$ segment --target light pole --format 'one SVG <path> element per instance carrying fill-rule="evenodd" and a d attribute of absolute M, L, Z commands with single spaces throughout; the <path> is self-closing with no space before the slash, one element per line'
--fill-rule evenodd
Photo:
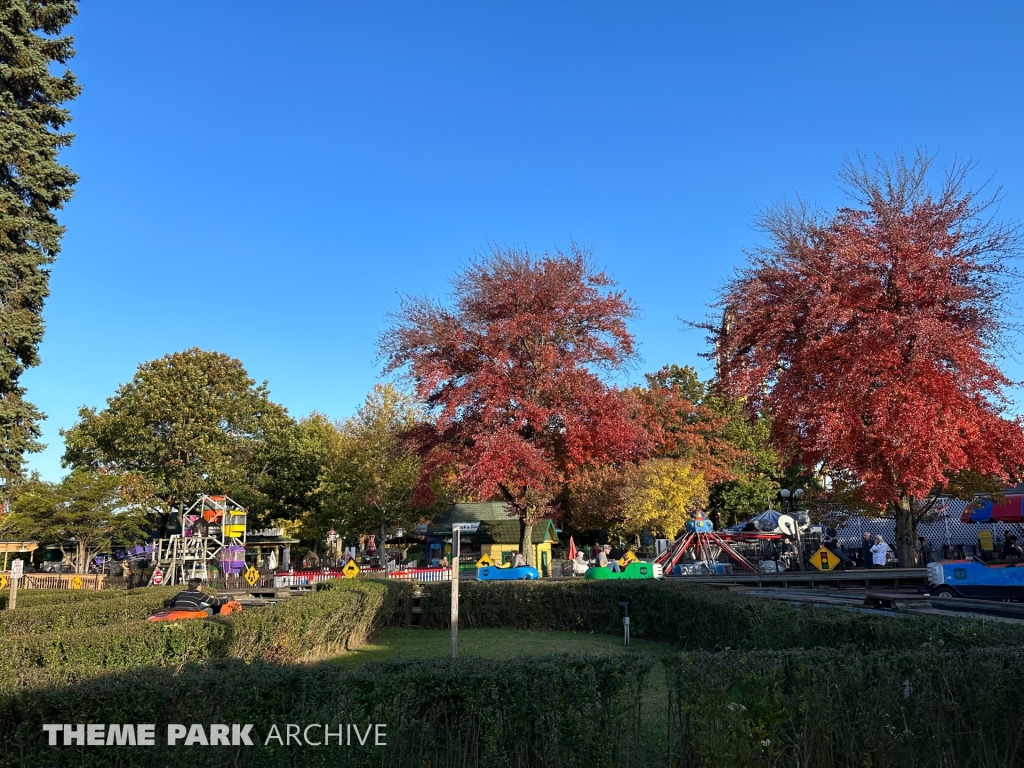
<path fill-rule="evenodd" d="M 800 522 L 796 510 L 799 499 L 804 495 L 804 488 L 798 488 L 791 490 L 783 488 L 779 493 L 784 510 L 792 517 L 794 521 L 798 552 L 797 565 L 797 570 L 803 570 L 803 564 L 804 552 L 801 535 Z"/>

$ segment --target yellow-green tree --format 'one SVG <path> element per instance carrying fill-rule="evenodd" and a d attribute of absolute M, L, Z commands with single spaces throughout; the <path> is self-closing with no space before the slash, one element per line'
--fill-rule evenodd
<path fill-rule="evenodd" d="M 325 506 L 326 516 L 335 518 L 346 534 L 352 535 L 374 531 L 384 540 L 391 529 L 412 527 L 430 512 L 418 508 L 414 496 L 420 473 L 421 459 L 405 438 L 406 434 L 425 419 L 423 411 L 413 399 L 389 383 L 376 385 L 356 415 L 338 425 L 340 436 L 339 450 L 325 473 L 326 496 L 331 500 Z"/>
<path fill-rule="evenodd" d="M 621 528 L 623 533 L 636 534 L 646 530 L 658 533 L 673 539 L 679 530 L 683 528 L 691 510 L 704 506 L 707 501 L 708 488 L 703 476 L 686 461 L 674 459 L 654 459 L 632 470 L 623 491 Z"/>

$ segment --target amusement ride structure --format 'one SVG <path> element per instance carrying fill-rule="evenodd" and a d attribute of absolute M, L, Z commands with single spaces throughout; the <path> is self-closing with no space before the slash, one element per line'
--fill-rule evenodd
<path fill-rule="evenodd" d="M 225 575 L 240 575 L 245 568 L 245 546 L 247 526 L 247 510 L 228 497 L 203 495 L 183 513 L 182 533 L 152 541 L 152 562 L 161 574 L 162 584 L 183 583 L 192 578 L 208 579 L 210 566 L 214 565 Z"/>
<path fill-rule="evenodd" d="M 674 573 L 674 569 L 683 559 L 689 553 L 695 563 L 703 565 L 708 574 L 717 573 L 721 566 L 719 559 L 723 553 L 747 572 L 755 573 L 759 570 L 733 546 L 734 540 L 748 538 L 780 538 L 776 535 L 754 534 L 716 532 L 711 521 L 698 509 L 685 524 L 685 533 L 653 561 L 662 567 L 666 575 Z"/>

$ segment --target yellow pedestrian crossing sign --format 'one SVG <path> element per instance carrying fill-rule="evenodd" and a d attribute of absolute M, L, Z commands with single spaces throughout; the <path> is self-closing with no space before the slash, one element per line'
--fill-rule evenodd
<path fill-rule="evenodd" d="M 251 566 L 250 566 L 243 575 L 243 577 L 250 587 L 255 586 L 260 577 L 258 570 Z"/>
<path fill-rule="evenodd" d="M 70 585 L 72 589 L 81 589 L 83 581 L 80 575 L 77 575 L 71 579 Z"/>
<path fill-rule="evenodd" d="M 831 571 L 840 565 L 840 560 L 836 555 L 825 547 L 822 547 L 811 556 L 810 561 L 812 565 L 821 571 Z"/>
<path fill-rule="evenodd" d="M 354 560 L 349 560 L 343 568 L 342 571 L 346 578 L 353 578 L 358 575 L 359 571 L 359 567 Z"/>
<path fill-rule="evenodd" d="M 489 567 L 494 565 L 493 561 L 487 554 L 483 554 L 480 558 L 476 563 L 477 568 Z"/>

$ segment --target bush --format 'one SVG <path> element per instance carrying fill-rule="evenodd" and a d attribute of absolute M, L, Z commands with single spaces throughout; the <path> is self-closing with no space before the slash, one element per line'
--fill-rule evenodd
<path fill-rule="evenodd" d="M 36 589 L 19 589 L 16 614 L 23 608 L 36 607 L 47 605 L 82 605 L 99 601 L 122 599 L 126 596 L 162 595 L 161 600 L 174 594 L 182 589 L 182 587 L 159 586 L 161 587 L 147 587 L 130 590 L 118 589 L 90 590 L 58 590 Z M 0 608 L 7 609 L 10 592 L 9 588 L 0 593 Z"/>
<path fill-rule="evenodd" d="M 339 653 L 361 643 L 374 628 L 389 623 L 405 595 L 411 592 L 411 586 L 365 581 L 340 581 L 312 594 L 230 616 L 168 623 L 139 621 L 67 629 L 57 625 L 48 633 L 17 632 L 6 635 L 0 646 L 0 686 L 37 688 L 45 684 L 64 684 L 103 672 L 146 666 L 178 668 L 184 664 L 222 658 L 233 658 L 291 663 Z M 97 606 L 89 604 L 86 613 Z"/>
<path fill-rule="evenodd" d="M 615 634 L 623 632 L 619 601 L 629 600 L 632 636 L 675 645 L 681 649 L 710 650 L 733 648 L 766 649 L 851 645 L 866 649 L 919 647 L 960 648 L 1024 644 L 1024 627 L 1006 622 L 924 616 L 907 617 L 871 615 L 839 609 L 796 607 L 772 600 L 748 597 L 701 585 L 643 581 L 576 581 L 548 582 L 460 582 L 460 627 L 582 631 Z M 423 604 L 422 626 L 433 629 L 449 626 L 450 584 L 429 585 Z"/>
<path fill-rule="evenodd" d="M 1024 721 L 1024 651 L 996 647 L 963 653 L 908 650 L 862 652 L 826 649 L 755 652 L 685 653 L 667 662 L 670 697 L 670 739 L 673 763 L 684 766 L 791 766 L 896 768 L 900 766 L 1007 766 L 1024 764 L 1024 744 L 1020 743 Z"/>
<path fill-rule="evenodd" d="M 648 657 L 633 655 L 586 657 L 566 655 L 501 661 L 467 658 L 456 660 L 409 660 L 369 664 L 348 671 L 329 664 L 284 667 L 261 662 L 217 661 L 206 666 L 189 665 L 176 674 L 169 670 L 138 670 L 88 681 L 60 690 L 40 690 L 0 698 L 0 740 L 8 747 L 0 758 L 0 767 L 31 765 L 225 766 L 422 766 L 430 759 L 435 767 L 477 765 L 523 768 L 546 765 L 597 766 L 629 765 L 639 746 L 641 693 L 653 662 Z M 157 723 L 157 739 L 154 747 L 55 748 L 47 746 L 41 723 L 91 723 Z M 387 747 L 282 747 L 275 741 L 262 746 L 274 722 L 285 735 L 284 724 L 343 723 L 387 725 Z M 241 748 L 166 746 L 166 723 L 253 723 L 254 746 Z"/>
<path fill-rule="evenodd" d="M 96 592 L 74 593 L 52 590 L 35 590 L 26 595 L 29 599 L 23 602 L 20 592 L 16 611 L 0 611 L 0 634 L 21 633 L 45 633 L 64 630 L 120 624 L 145 619 L 155 609 L 162 607 L 163 601 L 177 593 L 178 587 L 157 587 L 130 591 L 118 590 L 105 590 Z"/>

